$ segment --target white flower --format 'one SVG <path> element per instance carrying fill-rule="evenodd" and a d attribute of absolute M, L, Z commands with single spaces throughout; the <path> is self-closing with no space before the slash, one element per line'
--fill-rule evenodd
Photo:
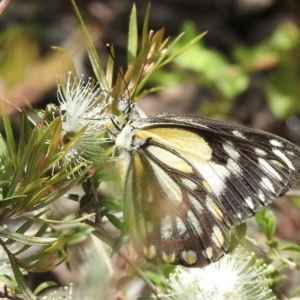
<path fill-rule="evenodd" d="M 69 286 L 62 287 L 48 295 L 43 297 L 42 300 L 83 300 L 87 298 L 83 295 L 79 295 L 75 292 L 74 291 L 72 282 L 71 284 L 70 282 Z"/>
<path fill-rule="evenodd" d="M 75 78 L 71 84 L 71 73 L 68 78 L 65 86 L 58 85 L 58 89 L 57 93 L 62 121 L 62 139 L 65 144 L 69 141 L 84 128 L 85 128 L 84 132 L 80 138 L 74 146 L 68 150 L 65 158 L 68 162 L 75 158 L 75 165 L 89 161 L 97 161 L 101 156 L 101 152 L 103 149 L 103 144 L 109 140 L 103 136 L 106 125 L 110 120 L 106 113 L 107 103 L 99 100 L 102 94 L 102 91 L 98 85 L 92 86 L 92 82 L 91 77 L 86 83 L 82 76 L 79 81 Z"/>
<path fill-rule="evenodd" d="M 177 267 L 175 273 L 171 274 L 167 283 L 168 291 L 168 295 L 165 295 L 165 299 L 180 300 L 178 299 L 193 300 L 252 300 L 275 299 L 268 285 L 269 280 L 266 277 L 266 266 L 255 260 L 254 255 L 246 253 L 239 247 L 234 253 L 226 255 L 217 262 L 213 263 L 206 267 L 202 268 L 191 268 Z"/>

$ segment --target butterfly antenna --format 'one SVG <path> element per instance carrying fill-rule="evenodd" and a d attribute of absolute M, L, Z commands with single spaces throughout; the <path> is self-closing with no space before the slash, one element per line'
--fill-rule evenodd
<path fill-rule="evenodd" d="M 147 57 L 150 51 L 151 44 L 153 36 L 154 31 L 150 29 L 148 43 L 146 52 L 146 56 L 143 63 L 138 79 L 131 97 L 130 94 L 130 93 L 127 82 L 126 82 L 125 78 L 121 72 L 119 68 L 118 71 L 118 72 L 125 86 L 125 88 L 128 94 L 127 102 L 127 106 L 125 110 L 123 111 L 128 117 L 130 114 L 131 110 L 133 107 L 132 101 L 133 95 L 134 95 L 138 85 L 141 82 L 143 74 L 147 61 Z M 114 56 L 112 52 L 109 44 L 106 44 L 107 49 L 109 54 L 115 63 L 115 59 Z"/>

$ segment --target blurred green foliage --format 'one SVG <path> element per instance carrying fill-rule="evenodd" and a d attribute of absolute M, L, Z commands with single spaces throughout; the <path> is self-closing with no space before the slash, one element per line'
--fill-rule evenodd
<path fill-rule="evenodd" d="M 283 23 L 275 30 L 268 40 L 250 48 L 239 44 L 235 47 L 230 59 L 219 51 L 205 46 L 205 41 L 202 40 L 191 47 L 181 55 L 174 60 L 172 65 L 168 70 L 164 69 L 160 69 L 148 81 L 155 85 L 169 86 L 186 82 L 191 81 L 207 89 L 211 92 L 212 98 L 210 102 L 201 104 L 201 114 L 206 116 L 227 115 L 232 112 L 234 100 L 249 88 L 252 77 L 257 73 L 263 74 L 263 80 L 260 87 L 267 101 L 270 110 L 277 119 L 284 120 L 293 115 L 299 114 L 300 106 L 299 98 L 300 92 L 299 78 L 300 58 L 300 33 L 298 28 L 291 23 Z M 183 25 L 182 30 L 185 34 L 176 47 L 180 47 L 185 43 L 199 34 L 193 23 L 187 22 Z M 183 72 L 185 70 L 189 72 Z"/>

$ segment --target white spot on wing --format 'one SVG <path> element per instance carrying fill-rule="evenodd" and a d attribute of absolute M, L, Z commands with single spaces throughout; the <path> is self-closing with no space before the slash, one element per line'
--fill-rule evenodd
<path fill-rule="evenodd" d="M 239 159 L 240 155 L 240 153 L 238 151 L 234 149 L 234 146 L 232 146 L 227 142 L 223 144 L 223 148 L 225 151 L 232 159 L 237 160 Z"/>
<path fill-rule="evenodd" d="M 153 201 L 153 195 L 152 191 L 149 190 L 145 196 L 143 193 L 143 197 L 146 197 L 146 200 L 150 203 L 154 202 Z"/>
<path fill-rule="evenodd" d="M 255 148 L 254 150 L 257 155 L 263 156 L 268 155 L 266 154 L 268 153 L 263 150 L 259 148 Z"/>
<path fill-rule="evenodd" d="M 169 215 L 166 215 L 161 221 L 161 237 L 164 239 L 171 239 L 173 234 L 173 230 L 171 218 Z"/>
<path fill-rule="evenodd" d="M 156 246 L 154 245 L 150 245 L 149 250 L 150 248 L 150 251 L 154 257 L 156 254 Z"/>
<path fill-rule="evenodd" d="M 233 174 L 237 177 L 242 176 L 243 171 L 239 164 L 235 162 L 232 158 L 229 158 L 227 161 L 226 168 Z"/>
<path fill-rule="evenodd" d="M 223 166 L 219 164 L 212 162 L 207 162 L 203 160 L 199 160 L 201 161 L 195 161 L 195 166 L 197 170 L 203 177 L 208 183 L 209 186 L 212 187 L 213 191 L 217 197 L 220 197 L 225 189 L 226 189 L 226 179 L 230 176 L 230 172 Z"/>
<path fill-rule="evenodd" d="M 217 225 L 213 226 L 212 240 L 215 244 L 217 246 L 220 248 L 224 245 L 224 238 L 221 230 Z"/>
<path fill-rule="evenodd" d="M 243 133 L 237 130 L 233 130 L 232 133 L 234 136 L 244 139 L 246 139 L 246 138 L 243 134 Z"/>
<path fill-rule="evenodd" d="M 161 187 L 163 191 L 174 204 L 177 205 L 181 203 L 182 199 L 182 193 L 179 185 L 161 168 L 155 163 L 150 160 L 149 161 L 150 163 Z"/>
<path fill-rule="evenodd" d="M 262 190 L 259 190 L 258 193 L 258 197 L 261 201 L 265 202 L 266 200 L 265 195 Z"/>
<path fill-rule="evenodd" d="M 273 149 L 273 153 L 277 155 L 280 158 L 287 164 L 289 168 L 293 170 L 295 169 L 291 161 L 290 160 L 281 150 L 277 149 Z"/>
<path fill-rule="evenodd" d="M 201 234 L 202 233 L 202 229 L 200 224 L 198 220 L 192 211 L 188 211 L 187 215 L 188 219 L 188 221 L 191 227 L 195 229 L 195 233 L 197 234 Z"/>
<path fill-rule="evenodd" d="M 261 168 L 262 168 L 273 177 L 277 178 L 278 180 L 282 180 L 282 178 L 281 176 L 274 167 L 271 166 L 269 162 L 262 158 L 258 158 L 258 163 Z"/>
<path fill-rule="evenodd" d="M 206 150 L 204 154 L 198 153 L 186 152 L 182 155 L 189 161 L 191 165 L 193 165 L 207 183 L 212 189 L 216 197 L 220 197 L 226 188 L 227 186 L 226 179 L 230 177 L 231 173 L 226 168 L 226 166 L 216 163 L 211 160 L 211 153 L 208 155 L 205 154 L 210 148 Z"/>
<path fill-rule="evenodd" d="M 184 223 L 180 217 L 176 217 L 176 222 L 177 230 L 180 236 L 184 236 L 187 232 L 187 229 Z"/>
<path fill-rule="evenodd" d="M 269 178 L 265 177 L 262 177 L 262 179 L 260 183 L 260 185 L 264 187 L 266 189 L 270 191 L 274 194 L 275 194 L 275 190 L 273 185 L 271 181 L 270 182 Z"/>
<path fill-rule="evenodd" d="M 278 140 L 273 139 L 269 141 L 271 145 L 275 146 L 276 147 L 282 147 L 283 146 L 282 142 Z"/>
<path fill-rule="evenodd" d="M 197 184 L 193 181 L 187 178 L 182 178 L 182 183 L 191 190 L 196 190 L 197 188 Z"/>
<path fill-rule="evenodd" d="M 211 247 L 208 247 L 204 252 L 203 250 L 203 255 L 209 259 L 212 259 L 213 255 L 213 251 Z"/>
<path fill-rule="evenodd" d="M 188 197 L 193 207 L 198 213 L 202 213 L 203 211 L 203 207 L 199 200 L 192 195 L 193 194 L 188 194 Z"/>
<path fill-rule="evenodd" d="M 209 128 L 209 127 L 203 124 L 199 123 L 200 122 L 195 123 L 195 119 L 191 118 L 183 118 L 179 116 L 175 116 L 177 117 L 175 118 L 178 122 L 179 121 L 189 124 L 189 125 L 194 123 L 196 127 L 197 126 L 198 127 Z M 168 124 L 170 123 L 165 123 Z"/>
<path fill-rule="evenodd" d="M 254 208 L 254 204 L 250 196 L 246 198 L 245 197 L 245 201 L 250 209 L 253 210 Z"/>
<path fill-rule="evenodd" d="M 147 231 L 148 233 L 152 233 L 154 228 L 153 223 L 148 221 L 147 221 L 146 225 Z"/>
<path fill-rule="evenodd" d="M 197 260 L 197 253 L 195 251 L 191 250 L 185 251 L 186 250 L 182 251 L 182 257 L 186 263 L 190 265 L 194 264 Z"/>
<path fill-rule="evenodd" d="M 294 152 L 290 151 L 286 151 L 284 152 L 291 156 L 294 156 L 296 154 Z"/>

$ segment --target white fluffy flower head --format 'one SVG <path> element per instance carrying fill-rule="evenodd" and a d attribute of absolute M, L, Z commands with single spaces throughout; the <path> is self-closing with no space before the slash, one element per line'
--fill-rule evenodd
<path fill-rule="evenodd" d="M 255 300 L 276 299 L 272 294 L 268 285 L 269 280 L 266 277 L 266 266 L 255 260 L 254 256 L 244 252 L 240 247 L 231 254 L 227 254 L 218 261 L 202 269 L 192 268 L 177 267 L 175 273 L 171 274 L 167 284 L 169 294 L 163 299 L 177 300 L 181 299 L 192 300 Z"/>
<path fill-rule="evenodd" d="M 70 160 L 77 157 L 75 163 L 78 164 L 90 160 L 94 161 L 99 155 L 102 149 L 103 144 L 107 142 L 107 138 L 103 137 L 101 134 L 109 120 L 106 114 L 107 103 L 100 100 L 102 93 L 102 91 L 99 85 L 92 86 L 92 82 L 91 78 L 86 82 L 84 81 L 83 76 L 79 80 L 75 78 L 71 84 L 71 73 L 68 78 L 65 86 L 58 85 L 58 90 L 57 92 L 62 121 L 62 140 L 66 141 L 70 140 L 84 128 L 86 129 L 78 141 L 66 154 L 66 160 Z"/>

